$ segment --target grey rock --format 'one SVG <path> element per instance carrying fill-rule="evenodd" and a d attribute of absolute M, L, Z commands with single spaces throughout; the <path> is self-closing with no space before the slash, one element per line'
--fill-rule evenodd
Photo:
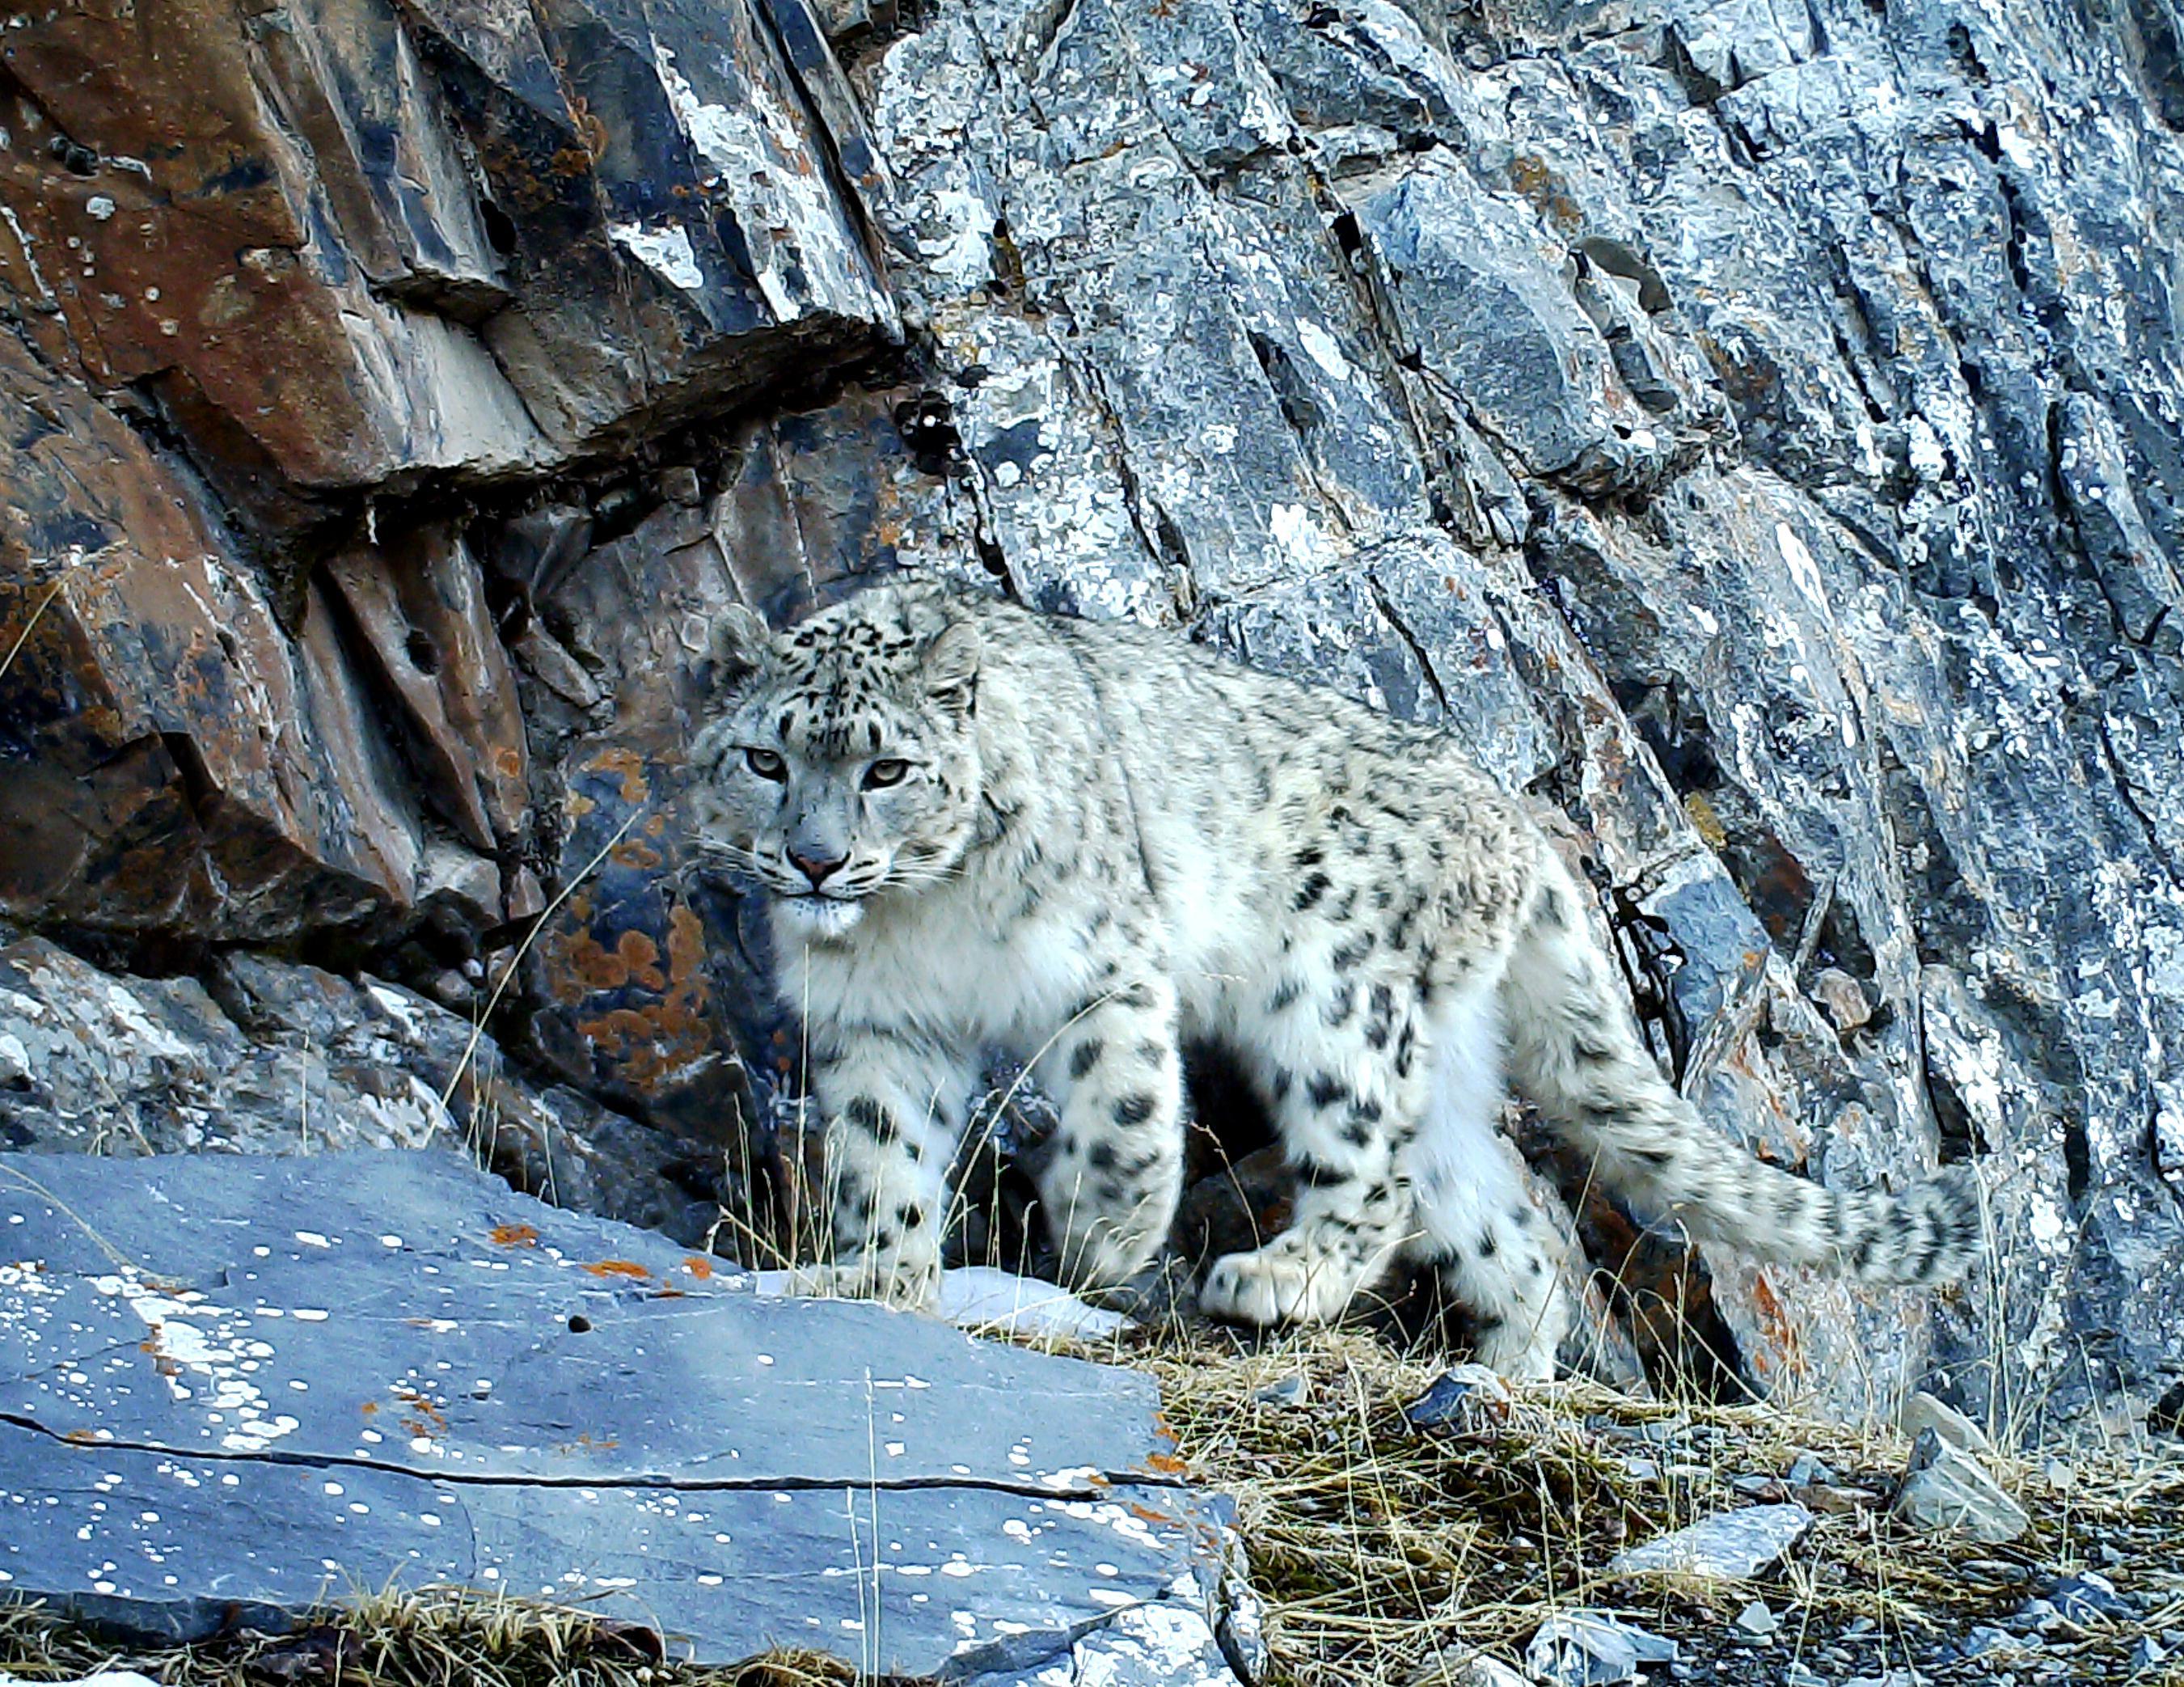
<path fill-rule="evenodd" d="M 1967 1657 L 1982 1656 L 1994 1652 L 2022 1650 L 2027 1645 L 2025 1640 L 2004 1629 L 1986 1623 L 1971 1627 L 1960 1644 L 1960 1649 Z"/>
<path fill-rule="evenodd" d="M 1466 1649 L 1452 1648 L 1424 1663 L 1411 1677 L 1407 1687 L 1527 1687 L 1528 1678 L 1501 1660 Z"/>
<path fill-rule="evenodd" d="M 1088 1681 L 1114 1684 L 1115 1687 L 1236 1687 L 1238 1679 L 1204 1614 L 1183 1603 L 1132 1605 L 1069 1646 L 1063 1653 L 1028 1670 L 980 1673 L 967 1678 L 970 1687 L 1073 1687 Z"/>
<path fill-rule="evenodd" d="M 1758 1639 L 1765 1639 L 1774 1634 L 1781 1628 L 1782 1619 L 1763 1600 L 1754 1600 L 1744 1606 L 1732 1620 L 1732 1626 L 1743 1634 Z"/>
<path fill-rule="evenodd" d="M 43 939 L 31 936 L 0 950 L 0 1026 L 27 1054 L 22 1080 L 0 1090 L 0 1127 L 9 1148 L 129 1154 L 211 1148 L 295 1151 L 322 1146 L 421 1147 L 451 1131 L 452 1120 L 426 1081 L 385 1059 L 386 1038 L 376 1034 L 390 1015 L 365 989 L 317 974 L 351 1008 L 340 1041 L 271 1049 L 254 1043 L 195 979 L 148 980 L 114 978 Z M 387 1000 L 430 1005 L 392 990 Z"/>
<path fill-rule="evenodd" d="M 443 1154 L 170 1157 L 115 1165 L 68 1157 L 0 1158 L 0 1198 L 16 1264 L 0 1273 L 0 1489 L 26 1503 L 0 1505 L 0 1567 L 11 1594 L 147 1634 L 194 1639 L 238 1621 L 276 1627 L 336 1589 L 443 1583 L 563 1601 L 659 1627 L 681 1654 L 725 1663 L 788 1639 L 905 1675 L 1029 1668 L 1079 1644 L 1137 1658 L 1206 1659 L 1205 1681 L 1228 1679 L 1211 1637 L 1217 1571 L 1198 1556 L 1221 1528 L 1219 1510 L 1159 1476 L 1155 1390 L 1141 1376 L 971 1340 L 945 1325 L 858 1303 L 778 1302 L 650 1233 L 544 1208 Z"/>
<path fill-rule="evenodd" d="M 1906 1436 L 1914 1439 L 1930 1428 L 1953 1447 L 1970 1454 L 1986 1454 L 1993 1451 L 1992 1442 L 1982 1429 L 1968 1417 L 1928 1392 L 1921 1391 L 1913 1396 L 1898 1416 L 1898 1427 Z"/>
<path fill-rule="evenodd" d="M 25 1047 L 22 1080 L 0 1086 L 0 1139 L 9 1149 L 123 1155 L 206 1151 L 290 1154 L 465 1142 L 513 1184 L 564 1205 L 661 1228 L 695 1246 L 719 1215 L 716 1204 L 696 1200 L 666 1174 L 670 1165 L 717 1157 L 718 1149 L 671 1137 L 613 1114 L 572 1089 L 532 1081 L 510 1070 L 493 1038 L 439 1005 L 399 986 L 235 952 L 214 964 L 208 979 L 146 979 L 106 973 L 35 936 L 0 948 L 0 1034 Z"/>
<path fill-rule="evenodd" d="M 2059 1578 L 2047 1591 L 2045 1598 L 2064 1619 L 2081 1626 L 2103 1620 L 2128 1618 L 2138 1614 L 2139 1602 L 2117 1589 L 2114 1583 L 2098 1571 L 2081 1571 Z"/>
<path fill-rule="evenodd" d="M 1385 291 L 1401 344 L 1530 472 L 1597 491 L 1649 484 L 1670 472 L 1674 440 L 1654 411 L 1630 394 L 1599 331 L 1560 268 L 1542 254 L 1548 243 L 1531 209 L 1490 193 L 1466 166 L 1451 159 L 1435 158 L 1401 171 L 1392 182 L 1351 187 L 1351 200 Z"/>
<path fill-rule="evenodd" d="M 2031 1526 L 2025 1510 L 2009 1497 L 1974 1456 L 1958 1450 L 1930 1428 L 1922 1431 L 1914 1446 L 1906 1477 L 1890 1507 L 1892 1516 L 1919 1528 L 1960 1532 L 1982 1542 L 1998 1543 L 2015 1539 Z"/>
<path fill-rule="evenodd" d="M 2028 1642 L 2061 1626 L 2062 1618 L 2055 1606 L 2047 1598 L 2036 1596 L 2028 1600 L 2005 1620 L 2005 1626 L 2026 1639 Z"/>
<path fill-rule="evenodd" d="M 1674 1662 L 1680 1656 L 1677 1644 L 1601 1611 L 1581 1609 L 1558 1613 L 1542 1623 L 1528 1645 L 1524 1662 L 1533 1678 L 1552 1687 L 1599 1687 L 1602 1684 L 1637 1681 L 1641 1666 Z"/>
<path fill-rule="evenodd" d="M 1635 1424 L 1618 1427 L 1612 1432 L 1620 1438 L 1661 1447 L 1670 1447 L 1688 1442 L 1693 1427 L 1687 1418 L 1678 1416 L 1647 1420 Z"/>
<path fill-rule="evenodd" d="M 1258 1403 L 1273 1406 L 1290 1407 L 1302 1405 L 1309 1395 L 1309 1378 L 1300 1371 L 1254 1390 L 1252 1399 Z"/>
<path fill-rule="evenodd" d="M 1610 1575 L 1633 1575 L 1658 1572 L 1747 1580 L 1780 1559 L 1810 1528 L 1814 1516 L 1799 1504 L 1752 1505 L 1719 1514 L 1618 1553 L 1607 1566 Z"/>
<path fill-rule="evenodd" d="M 1507 1383 L 1485 1366 L 1466 1363 L 1444 1372 L 1421 1397 L 1404 1408 L 1405 1418 L 1413 1429 L 1445 1427 L 1471 1434 L 1488 1433 L 1507 1419 L 1513 1400 Z"/>
<path fill-rule="evenodd" d="M 1245 1687 L 1254 1687 L 1268 1679 L 1271 1666 L 1271 1653 L 1264 1632 L 1264 1606 L 1240 1571 L 1240 1565 L 1232 1565 L 1232 1572 L 1222 1589 L 1223 1608 L 1216 1630 L 1223 1656 Z"/>

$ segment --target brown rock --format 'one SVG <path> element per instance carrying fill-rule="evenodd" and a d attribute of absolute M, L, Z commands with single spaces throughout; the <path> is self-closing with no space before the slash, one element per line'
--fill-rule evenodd
<path fill-rule="evenodd" d="M 432 472 L 487 479 L 540 468 L 654 420 L 749 389 L 793 360 L 804 367 L 895 331 L 894 310 L 848 196 L 885 187 L 839 73 L 800 10 L 788 8 L 793 69 L 768 18 L 746 3 L 633 19 L 576 4 L 543 16 L 525 5 L 326 0 L 259 28 L 247 9 L 181 0 L 148 10 L 61 8 L 14 20 L 0 122 L 16 139 L 0 154 L 0 198 L 21 238 L 0 261 L 0 290 L 32 311 L 45 355 L 103 388 L 137 383 L 158 394 L 223 493 L 263 522 L 292 532 L 326 514 L 322 494 Z"/>
<path fill-rule="evenodd" d="M 412 530 L 382 547 L 357 547 L 337 556 L 328 567 L 329 579 L 355 627 L 376 679 L 390 695 L 413 762 L 436 808 L 476 849 L 488 852 L 515 840 L 525 828 L 529 807 L 527 745 L 512 670 L 488 611 L 479 571 L 455 528 L 437 524 Z"/>
<path fill-rule="evenodd" d="M 1869 1023 L 1873 1016 L 1872 1004 L 1863 986 L 1852 976 L 1836 968 L 1823 969 L 1814 978 L 1808 992 L 1839 1031 L 1847 1032 Z"/>
<path fill-rule="evenodd" d="M 13 337 L 0 334 L 0 386 L 24 400 L 43 423 L 0 446 L 0 654 L 21 645 L 0 685 L 0 713 L 18 747 L 19 766 L 0 786 L 0 913 L 128 930 L 187 930 L 216 938 L 266 937 L 352 921 L 411 897 L 419 849 L 417 819 L 318 601 L 306 601 L 300 638 L 292 646 L 250 573 L 229 559 L 182 484 L 81 386 L 36 366 Z"/>
<path fill-rule="evenodd" d="M 26 17 L 9 35 L 8 70 L 27 96 L 7 119 L 30 143 L 10 148 L 0 189 L 50 293 L 57 331 L 45 337 L 47 352 L 100 387 L 148 381 L 228 433 L 219 465 L 243 480 L 262 465 L 297 489 L 364 485 L 417 466 L 502 472 L 539 460 L 542 443 L 520 399 L 476 338 L 451 322 L 381 295 L 349 258 L 353 248 L 383 249 L 382 271 L 393 280 L 401 260 L 376 213 L 357 231 L 339 225 L 339 210 L 367 211 L 373 198 L 336 147 L 325 157 L 337 221 L 313 226 L 316 159 L 297 143 L 254 70 L 252 39 L 239 13 L 203 3 L 173 3 L 141 14 L 63 8 Z M 375 4 L 336 5 L 273 53 L 276 82 L 321 140 L 337 137 L 308 60 L 336 57 L 375 28 Z M 393 135 L 398 155 L 439 159 L 426 177 L 445 176 L 445 148 L 413 102 Z M 56 126 L 64 136 L 97 137 L 84 175 L 43 144 Z"/>

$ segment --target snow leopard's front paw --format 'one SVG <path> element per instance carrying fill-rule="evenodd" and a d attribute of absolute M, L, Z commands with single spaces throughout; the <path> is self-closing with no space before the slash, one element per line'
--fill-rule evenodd
<path fill-rule="evenodd" d="M 797 1267 L 790 1276 L 790 1293 L 804 1297 L 874 1299 L 902 1310 L 930 1310 L 939 1299 L 940 1266 L 937 1257 L 915 1260 L 897 1254 L 880 1255 L 867 1252 L 831 1264 Z"/>
<path fill-rule="evenodd" d="M 1260 1249 L 1224 1256 L 1214 1263 L 1198 1296 L 1201 1310 L 1215 1317 L 1263 1327 L 1285 1322 L 1306 1323 L 1333 1321 L 1346 1310 L 1357 1286 L 1354 1272 L 1338 1260 L 1298 1247 L 1284 1247 L 1283 1237 Z"/>
<path fill-rule="evenodd" d="M 1150 1225 L 1101 1220 L 1090 1224 L 1076 1234 L 1056 1240 L 1061 1281 L 1078 1294 L 1095 1298 L 1126 1289 L 1155 1260 L 1162 1237 Z"/>
<path fill-rule="evenodd" d="M 1491 1323 L 1483 1318 L 1479 1321 L 1472 1359 L 1513 1383 L 1552 1381 L 1557 1373 L 1557 1344 L 1556 1334 L 1543 1325 L 1506 1320 Z"/>

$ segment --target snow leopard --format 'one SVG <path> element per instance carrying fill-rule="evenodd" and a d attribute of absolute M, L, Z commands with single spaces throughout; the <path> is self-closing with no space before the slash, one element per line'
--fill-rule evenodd
<path fill-rule="evenodd" d="M 1663 1075 L 1638 1029 L 1615 964 L 1587 929 L 1585 892 L 1529 811 L 1448 732 L 1406 723 L 1340 694 L 1229 662 L 1170 631 L 1042 612 L 907 575 L 873 586 L 779 633 L 748 609 L 728 609 L 713 633 L 714 707 L 690 747 L 692 833 L 702 860 L 766 895 L 782 1002 L 805 1027 L 810 1092 L 823 1113 L 836 1289 L 918 1306 L 937 1291 L 950 1164 L 988 1057 L 1011 1055 L 1058 1103 L 1059 1124 L 1034 1176 L 1066 1282 L 1093 1292 L 1127 1282 L 1156 1255 L 1177 1213 L 1184 1171 L 1184 1047 L 1220 1046 L 1272 1118 L 1295 1188 L 1287 1228 L 1208 1267 L 1197 1297 L 1204 1313 L 1257 1326 L 1334 1319 L 1400 1261 L 1431 1272 L 1474 1315 L 1479 1360 L 1514 1378 L 1548 1377 L 1572 1315 L 1559 1237 L 1531 1198 L 1520 1158 L 1498 1128 L 1508 1084 L 1648 1218 L 1771 1260 L 1835 1266 L 1869 1282 L 1930 1286 L 1960 1275 L 1976 1255 L 1979 1206 L 1968 1167 L 1951 1167 L 1897 1193 L 1831 1189 L 1754 1159 L 1707 1124 Z"/>

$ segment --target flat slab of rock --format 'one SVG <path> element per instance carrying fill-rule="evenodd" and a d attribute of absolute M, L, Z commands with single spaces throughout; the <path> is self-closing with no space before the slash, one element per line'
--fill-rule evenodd
<path fill-rule="evenodd" d="M 973 1340 L 944 1324 L 860 1303 L 763 1299 L 745 1276 L 643 1231 L 545 1208 L 443 1153 L 109 1159 L 0 1157 L 0 1592 L 158 1636 L 198 1637 L 237 1620 L 270 1625 L 355 1588 L 451 1584 L 552 1600 L 660 1628 L 678 1654 L 725 1663 L 783 1643 L 822 1647 L 889 1674 L 1033 1669 L 1138 1606 L 1173 1610 L 1176 1627 L 1215 1621 L 1222 1507 L 1176 1484 L 1150 1380 L 1128 1371 Z"/>
<path fill-rule="evenodd" d="M 1749 1579 L 1780 1559 L 1812 1527 L 1813 1514 L 1797 1504 L 1775 1504 L 1745 1507 L 1715 1515 L 1624 1551 L 1611 1561 L 1608 1570 L 1613 1576 L 1663 1572 L 1735 1579 Z"/>
<path fill-rule="evenodd" d="M 2029 1513 L 2001 1488 L 1977 1458 L 1947 1440 L 1939 1427 L 1923 1428 L 1915 1438 L 1906 1475 L 1891 1508 L 1897 1519 L 1920 1529 L 1956 1531 L 1990 1545 L 2014 1540 L 2031 1526 Z"/>
<path fill-rule="evenodd" d="M 1552 1687 L 1598 1687 L 1641 1679 L 1641 1667 L 1677 1662 L 1680 1651 L 1675 1642 L 1626 1622 L 1605 1610 L 1574 1609 L 1552 1617 L 1535 1633 L 1526 1651 L 1526 1667 L 1535 1679 Z"/>

